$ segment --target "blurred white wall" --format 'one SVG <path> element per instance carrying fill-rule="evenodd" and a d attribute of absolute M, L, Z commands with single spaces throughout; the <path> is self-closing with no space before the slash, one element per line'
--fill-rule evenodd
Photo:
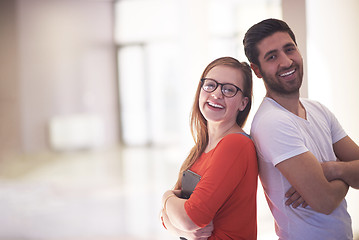
<path fill-rule="evenodd" d="M 341 1 L 329 0 L 312 0 L 307 2 L 308 40 L 308 64 L 309 86 L 309 97 L 321 101 L 333 111 L 349 135 L 359 144 L 359 96 L 358 92 L 359 86 L 359 80 L 356 73 L 359 51 L 359 17 L 358 13 L 359 9 L 359 1 L 355 0 L 345 0 Z"/>
<path fill-rule="evenodd" d="M 311 0 L 307 2 L 307 29 L 308 61 L 307 65 L 308 71 L 308 87 L 309 97 L 325 104 L 336 116 L 350 137 L 359 145 L 359 96 L 358 92 L 359 86 L 359 79 L 356 73 L 358 61 L 359 49 L 359 17 L 358 13 L 359 9 L 359 1 L 355 0 L 345 0 L 341 1 L 331 0 Z M 352 224 L 355 234 L 358 235 L 359 231 L 359 207 L 358 203 L 359 195 L 359 191 L 354 189 L 350 189 L 347 195 L 348 209 L 352 217 Z"/>
<path fill-rule="evenodd" d="M 50 143 L 49 125 L 52 119 L 64 117 L 65 118 L 80 114 L 97 117 L 103 127 L 100 131 L 102 137 L 97 139 L 96 146 L 116 145 L 119 139 L 118 120 L 118 108 L 116 72 L 116 58 L 113 37 L 113 1 L 106 0 L 96 1 L 81 0 L 77 1 L 63 0 L 44 1 L 40 0 L 23 0 L 9 1 L 5 0 L 1 3 L 7 7 L 3 10 L 9 17 L 0 23 L 9 29 L 0 37 L 7 39 L 6 34 L 10 32 L 12 41 L 5 42 L 4 50 L 10 47 L 11 51 L 5 51 L 4 62 L 8 62 L 12 70 L 10 76 L 6 75 L 2 79 L 2 90 L 8 97 L 2 102 L 7 101 L 6 107 L 1 109 L 3 120 L 8 113 L 12 114 L 13 125 L 8 125 L 8 120 L 3 124 L 11 127 L 14 136 L 19 136 L 18 149 L 24 152 L 37 152 L 46 151 L 51 148 Z M 81 132 L 72 131 L 73 136 Z M 12 104 L 8 102 L 11 97 Z"/>

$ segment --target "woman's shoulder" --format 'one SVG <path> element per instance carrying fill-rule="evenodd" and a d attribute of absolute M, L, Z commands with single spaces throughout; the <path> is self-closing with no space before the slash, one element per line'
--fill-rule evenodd
<path fill-rule="evenodd" d="M 242 141 L 246 142 L 247 141 L 252 141 L 250 135 L 244 132 L 237 132 L 235 133 L 231 133 L 223 137 L 222 140 L 229 140 Z"/>
<path fill-rule="evenodd" d="M 249 146 L 247 145 L 252 145 L 254 146 L 251 136 L 244 132 L 239 132 L 237 133 L 233 133 L 229 134 L 222 138 L 218 145 L 227 145 L 232 148 L 236 148 L 239 149 L 242 147 Z"/>
<path fill-rule="evenodd" d="M 225 162 L 242 167 L 244 162 L 252 162 L 256 163 L 257 158 L 256 151 L 254 143 L 251 138 L 244 134 L 240 133 L 233 133 L 227 135 L 221 140 L 217 146 L 215 151 L 221 156 L 220 160 L 222 163 Z M 240 159 L 240 161 L 237 160 Z"/>

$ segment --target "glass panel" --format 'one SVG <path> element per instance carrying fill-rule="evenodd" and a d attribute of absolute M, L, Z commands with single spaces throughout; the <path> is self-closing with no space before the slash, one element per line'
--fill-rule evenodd
<path fill-rule="evenodd" d="M 149 139 L 149 128 L 147 118 L 148 120 L 149 111 L 146 105 L 148 98 L 148 93 L 147 82 L 145 76 L 144 53 L 143 46 L 137 45 L 135 46 L 122 47 L 118 52 L 119 68 L 119 80 L 120 109 L 122 137 L 125 144 L 132 145 L 144 145 L 148 143 Z"/>

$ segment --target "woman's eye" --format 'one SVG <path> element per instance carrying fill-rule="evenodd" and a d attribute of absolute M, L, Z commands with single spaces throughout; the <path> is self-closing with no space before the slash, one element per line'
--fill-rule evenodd
<path fill-rule="evenodd" d="M 224 88 L 226 89 L 222 89 L 227 93 L 231 93 L 235 92 L 235 89 L 231 88 Z"/>
<path fill-rule="evenodd" d="M 204 87 L 205 89 L 210 90 L 214 89 L 215 87 L 215 85 L 213 84 L 206 84 Z"/>
<path fill-rule="evenodd" d="M 207 84 L 206 87 L 209 88 L 213 88 L 214 86 L 214 84 Z"/>

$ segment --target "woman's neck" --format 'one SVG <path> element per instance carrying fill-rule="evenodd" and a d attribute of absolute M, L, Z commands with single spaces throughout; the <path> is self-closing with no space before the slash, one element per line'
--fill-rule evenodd
<path fill-rule="evenodd" d="M 235 124 L 226 125 L 216 124 L 209 124 L 208 127 L 208 143 L 205 152 L 208 152 L 214 148 L 215 148 L 219 141 L 224 137 L 229 134 L 234 133 L 243 132 L 243 129 L 235 123 Z"/>

